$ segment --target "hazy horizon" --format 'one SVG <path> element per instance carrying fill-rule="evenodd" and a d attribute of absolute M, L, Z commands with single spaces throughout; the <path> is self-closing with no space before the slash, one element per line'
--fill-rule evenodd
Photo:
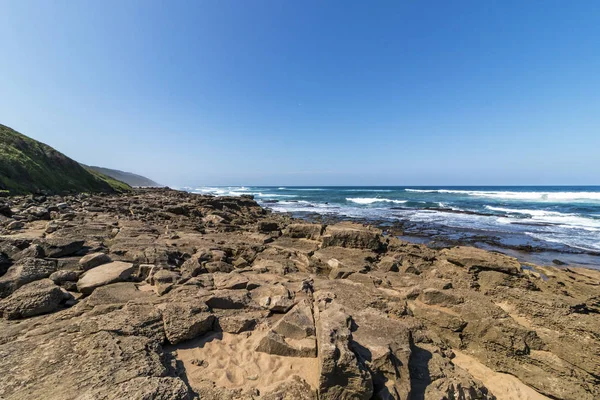
<path fill-rule="evenodd" d="M 53 147 L 80 162 L 139 174 L 170 186 L 434 186 L 599 185 L 600 112 L 600 2 L 567 2 L 378 2 L 374 4 L 347 2 L 212 1 L 174 2 L 112 0 L 100 3 L 86 2 L 0 2 L 0 44 L 5 56 L 0 67 L 0 122 Z"/>

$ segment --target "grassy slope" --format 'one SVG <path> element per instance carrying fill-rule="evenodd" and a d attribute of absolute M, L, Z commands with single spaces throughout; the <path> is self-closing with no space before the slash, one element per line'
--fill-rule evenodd
<path fill-rule="evenodd" d="M 44 192 L 60 193 L 73 192 L 119 192 L 132 189 L 127 185 L 98 173 L 88 171 L 78 163 L 52 148 L 17 132 L 10 128 L 0 124 L 0 191 L 7 190 L 14 194 Z"/>
<path fill-rule="evenodd" d="M 143 176 L 135 174 L 128 172 L 106 168 L 94 166 L 89 166 L 87 170 L 92 170 L 128 184 L 135 187 L 159 187 L 163 186 L 152 180 Z"/>

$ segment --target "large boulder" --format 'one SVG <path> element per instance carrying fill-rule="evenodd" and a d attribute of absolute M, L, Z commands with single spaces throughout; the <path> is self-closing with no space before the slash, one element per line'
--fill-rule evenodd
<path fill-rule="evenodd" d="M 497 271 L 508 274 L 518 275 L 522 271 L 521 266 L 516 258 L 471 247 L 460 246 L 442 251 L 442 255 L 451 263 L 466 268 L 470 271 L 490 270 Z"/>
<path fill-rule="evenodd" d="M 303 238 L 316 240 L 321 236 L 323 229 L 323 225 L 319 224 L 303 223 L 296 223 L 292 224 L 289 224 L 284 231 L 284 234 L 292 238 Z"/>
<path fill-rule="evenodd" d="M 317 311 L 315 316 L 317 330 L 318 350 L 318 358 L 320 374 L 319 381 L 319 399 L 324 400 L 350 399 L 365 400 L 370 399 L 373 394 L 373 382 L 367 369 L 359 360 L 351 349 L 352 335 L 350 328 L 352 321 L 351 317 L 336 303 L 332 303 Z"/>
<path fill-rule="evenodd" d="M 0 299 L 8 296 L 20 287 L 28 283 L 49 277 L 57 268 L 55 262 L 41 259 L 31 258 L 23 258 L 9 268 L 5 274 L 0 279 Z"/>
<path fill-rule="evenodd" d="M 187 302 L 189 303 L 169 303 L 163 312 L 164 329 L 168 341 L 172 344 L 176 344 L 183 341 L 189 340 L 213 330 L 215 318 L 206 305 Z"/>
<path fill-rule="evenodd" d="M 257 346 L 256 351 L 283 356 L 300 357 L 316 357 L 316 346 L 315 329 L 312 312 L 309 302 L 304 300 L 295 306 L 280 319 L 275 324 L 261 340 Z"/>
<path fill-rule="evenodd" d="M 296 305 L 279 320 L 273 327 L 273 331 L 282 335 L 287 338 L 294 339 L 302 339 L 316 335 L 315 334 L 315 328 L 312 311 L 309 303 L 305 299 Z"/>
<path fill-rule="evenodd" d="M 80 292 L 87 295 L 90 294 L 98 287 L 113 283 L 127 280 L 134 270 L 134 265 L 126 262 L 115 261 L 92 269 L 88 271 L 81 277 L 77 283 L 77 287 Z"/>
<path fill-rule="evenodd" d="M 362 362 L 370 372 L 373 380 L 374 398 L 381 399 L 400 400 L 407 399 L 411 390 L 411 381 L 409 369 L 409 362 L 411 355 L 411 334 L 408 326 L 399 320 L 390 317 L 372 308 L 368 308 L 352 315 L 357 329 L 352 333 L 353 337 L 352 348 Z"/>
<path fill-rule="evenodd" d="M 325 233 L 322 237 L 322 247 L 338 246 L 341 247 L 366 249 L 375 250 L 379 250 L 382 245 L 380 238 L 382 233 L 378 230 L 370 227 L 365 227 L 359 224 L 349 223 L 344 222 L 334 225 L 328 226 L 325 231 Z"/>
<path fill-rule="evenodd" d="M 38 280 L 25 285 L 16 290 L 10 297 L 0 301 L 0 314 L 7 319 L 19 319 L 52 312 L 56 310 L 64 298 L 63 291 L 49 279 Z"/>

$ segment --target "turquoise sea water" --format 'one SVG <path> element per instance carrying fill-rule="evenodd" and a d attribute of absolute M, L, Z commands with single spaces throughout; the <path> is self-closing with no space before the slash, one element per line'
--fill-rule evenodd
<path fill-rule="evenodd" d="M 186 188 L 192 192 L 219 195 L 233 195 L 252 194 L 259 203 L 277 212 L 288 212 L 300 217 L 315 214 L 381 221 L 402 222 L 408 231 L 431 230 L 439 235 L 450 235 L 460 231 L 477 232 L 490 236 L 498 235 L 504 240 L 532 244 L 539 247 L 571 252 L 600 253 L 600 186 L 570 187 L 562 186 L 526 187 L 522 186 L 490 187 L 285 187 L 250 187 L 212 187 Z"/>

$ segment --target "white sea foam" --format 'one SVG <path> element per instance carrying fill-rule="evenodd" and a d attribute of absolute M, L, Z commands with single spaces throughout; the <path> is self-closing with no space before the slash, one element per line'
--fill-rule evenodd
<path fill-rule="evenodd" d="M 512 191 L 477 191 L 461 190 L 439 189 L 404 189 L 408 192 L 429 193 L 455 194 L 499 199 L 529 201 L 553 202 L 584 201 L 600 201 L 600 192 L 534 192 L 530 191 L 526 192 Z"/>
<path fill-rule="evenodd" d="M 289 194 L 284 194 L 266 193 L 259 192 L 257 193 L 252 193 L 260 197 L 296 197 L 299 195 Z"/>
<path fill-rule="evenodd" d="M 516 214 L 529 215 L 531 221 L 535 222 L 544 223 L 555 224 L 592 231 L 600 231 L 600 220 L 593 219 L 584 217 L 574 214 L 543 210 L 516 209 L 491 206 L 486 206 L 486 209 L 493 211 L 504 212 L 510 214 Z"/>
<path fill-rule="evenodd" d="M 346 198 L 346 200 L 354 203 L 366 205 L 364 204 L 371 204 L 375 203 L 384 202 L 399 204 L 402 204 L 407 202 L 407 200 L 397 200 L 382 198 Z"/>
<path fill-rule="evenodd" d="M 342 191 L 351 192 L 391 192 L 394 190 L 386 189 L 346 189 Z"/>
<path fill-rule="evenodd" d="M 561 244 L 569 246 L 575 248 L 587 251 L 600 251 L 600 242 L 594 239 L 588 239 L 580 237 L 573 238 L 571 235 L 566 234 L 538 233 L 530 232 L 526 232 L 527 235 L 539 240 Z"/>

